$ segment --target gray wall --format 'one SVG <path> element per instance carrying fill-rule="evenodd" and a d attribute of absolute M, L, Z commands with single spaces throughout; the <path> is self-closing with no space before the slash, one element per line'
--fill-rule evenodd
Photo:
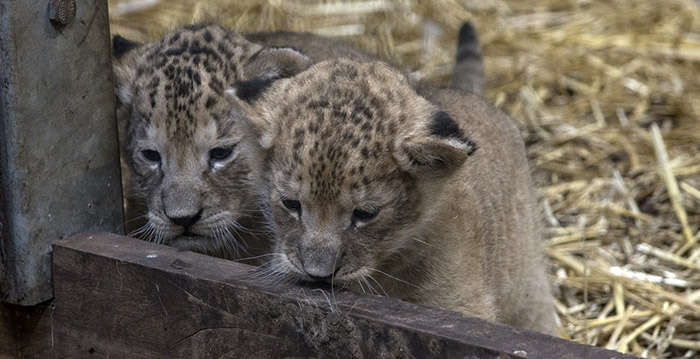
<path fill-rule="evenodd" d="M 24 305 L 32 305 L 52 297 L 51 274 L 51 241 L 85 230 L 96 229 L 120 233 L 123 226 L 121 187 L 111 61 L 107 0 L 77 0 L 77 15 L 67 26 L 56 26 L 49 21 L 47 14 L 48 0 L 0 0 L 0 301 Z"/>

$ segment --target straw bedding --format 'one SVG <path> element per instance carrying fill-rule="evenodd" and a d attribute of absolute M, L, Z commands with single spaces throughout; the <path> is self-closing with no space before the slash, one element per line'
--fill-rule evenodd
<path fill-rule="evenodd" d="M 456 34 L 463 20 L 473 21 L 482 41 L 487 78 L 485 98 L 515 118 L 525 138 L 546 221 L 546 251 L 552 262 L 551 279 L 556 294 L 562 337 L 647 357 L 700 357 L 700 245 L 695 244 L 700 237 L 700 10 L 693 0 L 637 0 L 633 1 L 549 0 L 526 1 L 510 0 L 435 0 L 291 1 L 274 0 L 110 0 L 111 32 L 142 41 L 154 39 L 175 26 L 210 19 L 244 32 L 278 30 L 310 31 L 355 42 L 360 47 L 387 57 L 410 71 L 412 77 L 448 82 L 452 69 Z"/>

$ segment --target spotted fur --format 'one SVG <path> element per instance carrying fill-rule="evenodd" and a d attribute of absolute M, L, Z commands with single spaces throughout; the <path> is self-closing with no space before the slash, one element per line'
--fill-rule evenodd
<path fill-rule="evenodd" d="M 124 157 L 129 170 L 129 205 L 142 204 L 147 222 L 136 234 L 148 239 L 182 248 L 229 258 L 239 258 L 241 246 L 252 245 L 260 236 L 255 186 L 258 180 L 257 147 L 245 134 L 249 132 L 231 100 L 224 93 L 234 83 L 263 78 L 275 79 L 291 75 L 307 67 L 311 61 L 305 55 L 286 47 L 267 47 L 249 42 L 240 35 L 216 25 L 197 24 L 172 31 L 156 42 L 140 45 L 119 37 L 114 38 L 115 69 L 119 102 L 118 112 L 122 128 Z"/>

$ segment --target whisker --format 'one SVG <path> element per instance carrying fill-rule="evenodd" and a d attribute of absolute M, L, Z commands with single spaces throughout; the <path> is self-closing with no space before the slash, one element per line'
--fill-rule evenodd
<path fill-rule="evenodd" d="M 425 245 L 428 246 L 435 248 L 440 248 L 435 245 L 431 243 L 419 239 L 414 237 L 410 237 L 409 239 Z"/>
<path fill-rule="evenodd" d="M 259 259 L 264 257 L 273 256 L 277 255 L 277 253 L 266 253 L 268 254 L 264 254 L 255 256 L 239 258 L 238 260 L 241 261 L 246 260 L 250 260 Z"/>
<path fill-rule="evenodd" d="M 230 218 L 225 220 L 233 227 L 242 232 L 251 234 L 264 233 L 270 233 L 262 230 L 249 228 L 244 226 L 235 220 Z"/>
<path fill-rule="evenodd" d="M 263 214 L 267 212 L 261 209 L 243 209 L 239 211 L 241 212 L 239 213 L 248 214 Z"/>
<path fill-rule="evenodd" d="M 386 291 L 381 285 L 372 275 L 369 274 L 365 276 L 375 282 L 379 288 L 383 292 L 384 296 L 389 297 L 388 293 Z M 378 295 L 382 295 L 378 292 L 377 293 Z"/>
<path fill-rule="evenodd" d="M 148 222 L 139 228 L 127 234 L 127 236 L 132 237 L 136 237 L 142 234 L 148 230 L 150 228 L 151 224 L 152 223 Z"/>
<path fill-rule="evenodd" d="M 340 247 L 338 247 L 334 259 L 334 264 L 333 268 L 334 270 L 331 276 L 331 295 L 333 299 L 334 303 L 335 301 L 335 295 L 334 291 L 335 285 L 334 287 L 335 271 L 336 273 L 335 268 L 337 268 L 337 262 L 340 252 Z"/>
<path fill-rule="evenodd" d="M 261 266 L 252 277 L 266 283 L 275 285 L 284 284 L 291 284 L 299 281 L 298 279 L 290 275 L 282 268 L 286 261 L 286 260 L 281 253 L 278 258 L 274 258 Z"/>
<path fill-rule="evenodd" d="M 232 247 L 238 257 L 239 251 L 240 251 L 246 254 L 249 254 L 247 250 L 248 245 L 240 234 L 234 227 L 229 227 L 227 226 L 222 228 L 226 231 L 227 235 L 228 233 L 228 238 L 230 238 L 229 245 Z M 233 233 L 230 233 L 232 229 Z"/>
<path fill-rule="evenodd" d="M 220 230 L 221 232 L 222 240 L 227 248 L 237 257 L 239 256 L 239 246 L 238 241 L 234 235 L 231 232 L 228 227 L 222 225 Z"/>
<path fill-rule="evenodd" d="M 147 214 L 143 214 L 145 215 L 141 215 L 122 222 L 122 225 L 126 225 L 128 223 L 135 222 L 133 221 L 141 220 L 148 217 Z"/>
<path fill-rule="evenodd" d="M 224 244 L 224 242 L 222 238 L 222 234 L 220 226 L 218 222 L 215 222 L 210 230 L 212 237 L 211 237 L 215 245 L 217 251 L 222 253 L 225 257 L 228 257 L 228 252 Z"/>
<path fill-rule="evenodd" d="M 368 268 L 369 270 L 377 272 L 386 276 L 392 279 L 405 284 L 411 286 L 415 288 L 419 288 L 419 287 L 413 284 L 406 281 L 393 276 L 387 273 L 375 268 Z"/>
<path fill-rule="evenodd" d="M 362 291 L 362 292 L 366 294 L 367 293 L 362 284 L 362 280 L 361 282 L 362 277 L 358 278 L 355 280 L 357 281 L 359 286 Z"/>
<path fill-rule="evenodd" d="M 161 244 L 165 243 L 164 242 L 164 234 L 162 228 L 158 228 L 156 234 L 156 243 Z"/>
<path fill-rule="evenodd" d="M 379 295 L 378 293 L 369 282 L 365 276 L 362 276 L 361 278 L 363 281 L 368 287 L 369 288 L 370 294 L 375 295 Z"/>
<path fill-rule="evenodd" d="M 313 289 L 312 292 L 320 292 L 324 297 L 329 306 L 329 308 L 331 312 L 335 312 L 337 310 L 336 309 L 333 303 L 334 303 L 331 299 L 327 294 L 325 290 L 318 288 L 317 289 Z"/>
<path fill-rule="evenodd" d="M 157 227 L 154 225 L 152 225 L 150 230 L 148 234 L 147 240 L 148 240 L 152 242 L 157 243 Z"/>
<path fill-rule="evenodd" d="M 145 231 L 141 234 L 141 239 L 151 242 L 153 242 L 153 237 L 155 230 L 154 225 L 150 222 L 148 222 L 145 227 L 146 227 Z"/>

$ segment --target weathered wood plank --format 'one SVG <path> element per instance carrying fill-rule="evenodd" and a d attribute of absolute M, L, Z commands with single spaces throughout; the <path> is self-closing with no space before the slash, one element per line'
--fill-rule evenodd
<path fill-rule="evenodd" d="M 76 358 L 94 354 L 99 357 L 160 358 L 310 358 L 609 358 L 632 358 L 622 354 L 577 344 L 544 335 L 382 297 L 366 296 L 314 286 L 276 285 L 256 280 L 256 269 L 245 265 L 110 234 L 90 232 L 54 243 L 55 312 L 54 317 L 55 355 L 62 357 Z"/>
<path fill-rule="evenodd" d="M 54 358 L 52 351 L 52 340 L 51 329 L 53 309 L 52 301 L 48 301 L 34 306 L 24 306 L 5 304 L 0 303 L 0 359 L 30 358 L 41 359 L 47 359 Z"/>
<path fill-rule="evenodd" d="M 19 352 L 16 331 L 11 316 L 11 309 L 7 308 L 4 304 L 0 303 L 0 359 L 15 358 Z"/>
<path fill-rule="evenodd" d="M 112 75 L 109 26 L 107 12 L 107 0 L 77 0 L 76 18 L 65 26 L 56 26 L 50 22 L 47 11 L 49 1 L 26 1 L 0 0 L 0 301 L 24 305 L 33 305 L 52 298 L 51 271 L 51 241 L 89 229 L 119 232 L 123 222 L 121 198 L 121 182 L 115 113 L 115 100 Z"/>

